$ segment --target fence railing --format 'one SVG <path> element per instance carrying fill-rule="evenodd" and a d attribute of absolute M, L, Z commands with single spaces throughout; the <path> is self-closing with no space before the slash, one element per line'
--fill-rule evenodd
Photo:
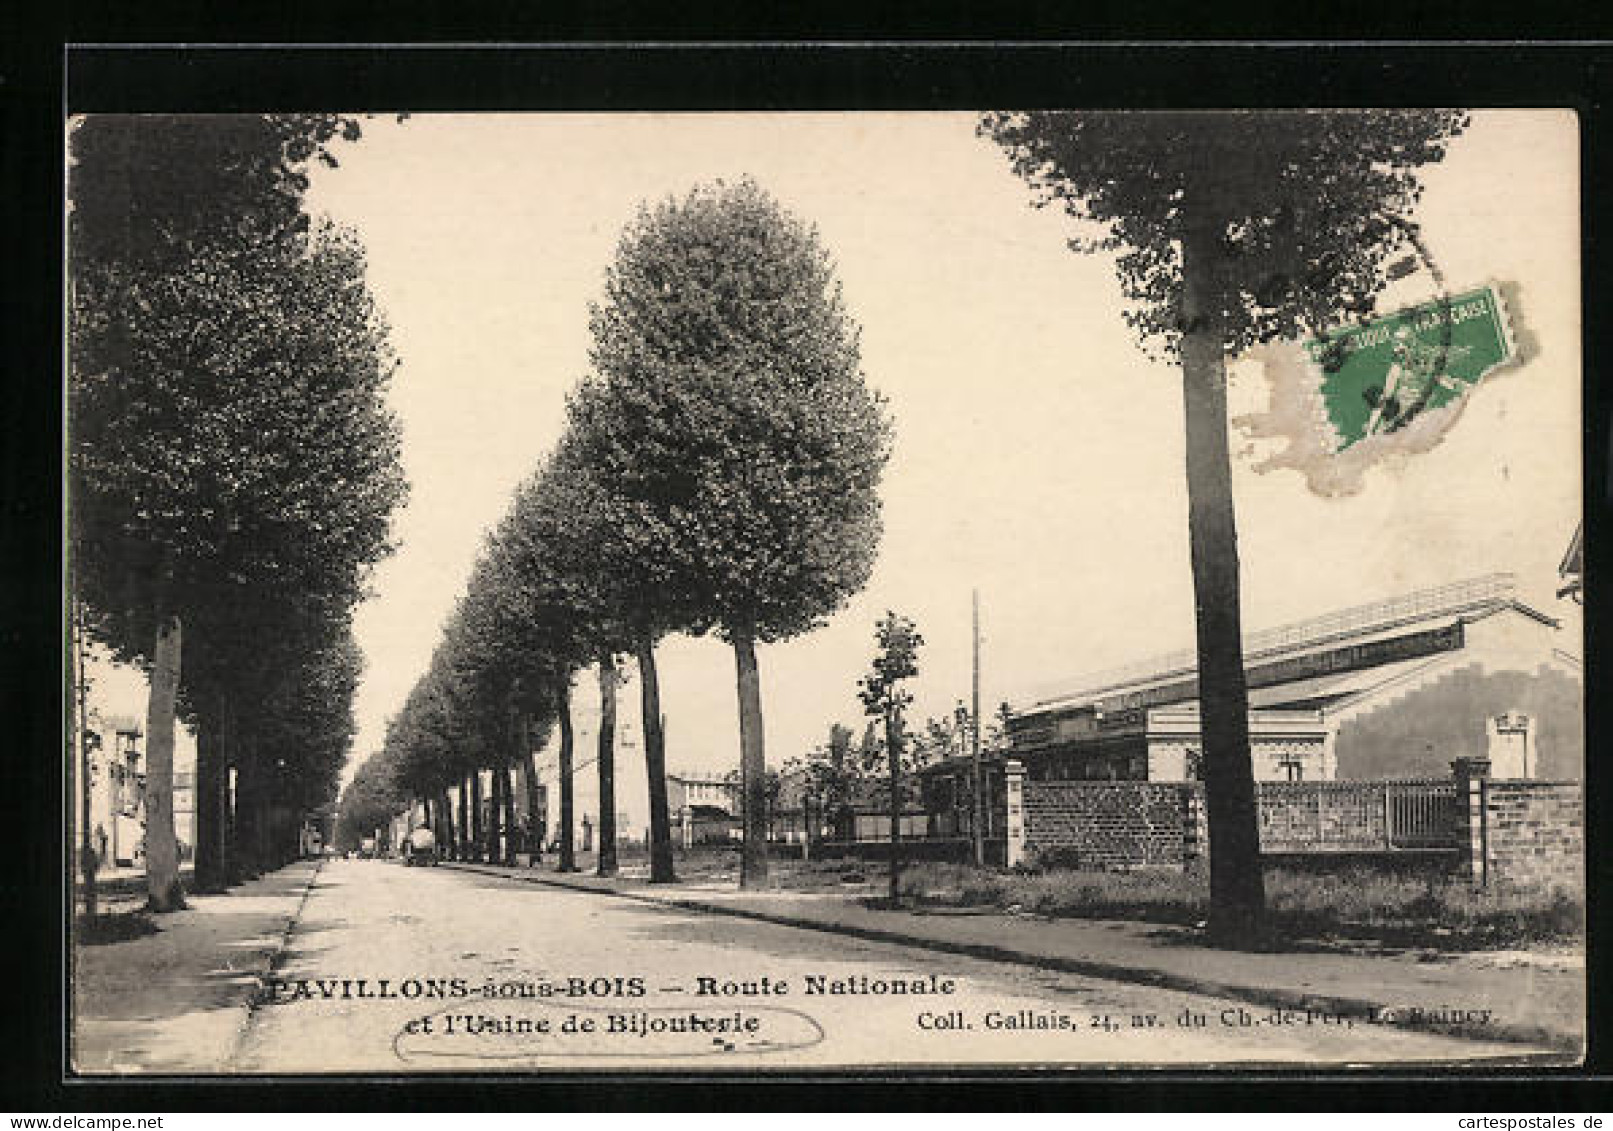
<path fill-rule="evenodd" d="M 1262 783 L 1258 785 L 1261 850 L 1272 853 L 1341 852 L 1382 852 L 1457 848 L 1458 840 L 1455 786 L 1449 779 L 1395 781 Z"/>

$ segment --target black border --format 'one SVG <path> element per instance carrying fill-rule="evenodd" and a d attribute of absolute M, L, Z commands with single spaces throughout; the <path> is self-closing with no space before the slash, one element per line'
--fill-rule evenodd
<path fill-rule="evenodd" d="M 1609 398 L 1599 377 L 1609 360 L 1610 330 L 1595 317 L 1613 295 L 1601 252 L 1609 226 L 1597 204 L 1613 167 L 1609 44 L 973 43 L 1009 31 L 965 18 L 923 40 L 883 14 L 819 42 L 717 43 L 677 20 L 634 24 L 624 5 L 550 10 L 561 29 L 542 47 L 421 46 L 475 37 L 464 5 L 419 4 L 433 30 L 406 47 L 88 47 L 67 51 L 66 42 L 222 42 L 227 36 L 194 18 L 138 28 L 132 15 L 74 22 L 55 44 L 9 34 L 0 63 L 0 183 L 13 211 L 14 255 L 5 256 L 7 437 L 0 473 L 5 556 L 4 690 L 19 692 L 5 714 L 8 784 L 0 793 L 9 880 L 0 891 L 5 922 L 23 925 L 23 956 L 6 968 L 15 988 L 0 1071 L 5 1106 L 23 1110 L 479 1110 L 810 1109 L 1003 1107 L 1021 1110 L 1165 1111 L 1214 1104 L 1250 1109 L 1551 1110 L 1607 1108 L 1607 1018 L 1595 1015 L 1588 1069 L 1527 1075 L 1451 1069 L 1323 1076 L 1314 1072 L 875 1072 L 683 1077 L 586 1075 L 234 1080 L 63 1081 L 58 1010 L 62 784 L 59 773 L 60 352 L 62 111 L 561 109 L 898 109 L 1018 106 L 1568 106 L 1580 111 L 1583 161 L 1586 537 L 1590 573 L 1602 577 L 1611 498 Z M 1606 916 L 1609 885 L 1607 774 L 1587 774 L 1587 830 L 1591 920 Z M 1596 600 L 1586 606 L 1590 760 L 1608 746 L 1608 692 L 1601 663 L 1606 621 Z M 268 40 L 350 40 L 353 12 L 337 4 L 290 36 L 231 11 L 232 37 Z M 1590 1001 L 1608 987 L 1605 940 L 1592 931 Z M 1185 5 L 1153 6 L 1151 19 L 1181 37 L 1203 26 L 1178 19 Z M 752 20 L 748 38 L 783 38 L 738 4 L 727 15 Z M 1457 36 L 1487 30 L 1469 18 L 1440 32 Z M 1097 19 L 1086 34 L 1113 39 L 1114 27 Z M 509 27 L 520 5 L 493 6 Z"/>

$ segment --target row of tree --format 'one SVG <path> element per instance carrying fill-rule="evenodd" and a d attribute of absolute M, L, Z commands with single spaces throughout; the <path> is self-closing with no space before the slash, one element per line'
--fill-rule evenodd
<path fill-rule="evenodd" d="M 397 424 L 382 399 L 395 362 L 366 281 L 364 252 L 353 232 L 311 220 L 303 204 L 311 161 L 334 164 L 333 144 L 360 137 L 359 122 L 325 115 L 85 117 L 72 127 L 70 172 L 69 567 L 85 633 L 149 673 L 145 798 L 149 903 L 157 911 L 183 906 L 172 804 L 176 716 L 197 731 L 195 887 L 213 891 L 294 857 L 304 819 L 331 802 L 353 737 L 352 700 L 362 667 L 350 620 L 371 568 L 389 549 L 390 518 L 406 495 Z M 87 839 L 81 846 L 85 879 L 93 887 L 96 860 Z"/>
<path fill-rule="evenodd" d="M 516 492 L 508 513 L 491 533 L 424 676 L 390 724 L 384 748 L 364 781 L 389 783 L 391 803 L 425 802 L 439 828 L 447 829 L 448 789 L 456 785 L 465 812 L 455 843 L 476 815 L 482 770 L 494 770 L 495 812 L 508 813 L 509 772 L 530 757 L 538 736 L 559 727 L 560 867 L 573 868 L 571 689 L 578 672 L 591 667 L 598 678 L 599 871 L 615 871 L 614 734 L 620 656 L 631 655 L 638 670 L 650 804 L 651 876 L 658 883 L 674 880 L 656 646 L 669 634 L 718 635 L 735 653 L 744 836 L 741 884 L 752 886 L 766 878 L 766 770 L 757 646 L 813 630 L 867 582 L 880 532 L 878 484 L 889 453 L 891 425 L 883 403 L 861 373 L 857 329 L 845 309 L 831 263 L 815 232 L 749 181 L 705 185 L 641 211 L 622 236 L 600 301 L 590 309 L 591 371 L 568 396 L 564 434 L 546 461 Z"/>
<path fill-rule="evenodd" d="M 855 377 L 856 349 L 815 242 L 752 186 L 705 189 L 641 218 L 625 239 L 593 321 L 596 371 L 572 399 L 569 436 L 531 490 L 573 500 L 558 507 L 567 530 L 591 530 L 585 593 L 613 595 L 578 637 L 587 643 L 555 668 L 597 660 L 606 689 L 615 649 L 637 651 L 653 698 L 653 642 L 668 631 L 719 632 L 734 645 L 739 677 L 746 883 L 766 871 L 760 820 L 765 782 L 755 644 L 809 629 L 867 576 L 874 545 L 875 481 L 884 461 L 885 429 L 879 407 Z M 1397 253 L 1419 245 L 1409 216 L 1422 192 L 1418 170 L 1441 159 L 1468 119 L 1456 110 L 1379 110 L 1363 112 L 1195 113 L 1003 112 L 983 115 L 979 131 L 1003 148 L 1039 206 L 1056 206 L 1090 228 L 1074 249 L 1112 255 L 1130 323 L 1147 353 L 1181 366 L 1210 865 L 1212 935 L 1243 944 L 1261 935 L 1264 906 L 1242 653 L 1239 566 L 1227 428 L 1227 360 L 1260 343 L 1318 334 L 1370 315 L 1380 292 L 1406 269 Z M 649 733 L 652 800 L 658 798 L 659 735 Z M 492 567 L 478 570 L 467 604 L 489 600 L 478 593 Z M 458 666 L 449 647 L 440 664 Z"/>

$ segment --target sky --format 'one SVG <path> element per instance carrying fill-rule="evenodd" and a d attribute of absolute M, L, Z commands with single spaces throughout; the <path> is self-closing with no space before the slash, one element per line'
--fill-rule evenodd
<path fill-rule="evenodd" d="M 963 113 L 433 115 L 371 119 L 360 142 L 339 149 L 340 168 L 315 171 L 309 206 L 355 228 L 368 250 L 368 275 L 401 362 L 388 395 L 401 422 L 411 499 L 396 521 L 398 552 L 379 567 L 355 625 L 366 663 L 353 766 L 380 746 L 386 723 L 422 672 L 485 536 L 558 438 L 565 394 L 587 371 L 587 319 L 624 226 L 641 206 L 705 181 L 749 175 L 821 234 L 861 332 L 864 374 L 891 401 L 896 447 L 882 486 L 885 530 L 872 580 L 820 631 L 759 650 L 769 765 L 807 753 L 836 721 L 862 727 L 855 685 L 871 661 L 874 621 L 889 608 L 915 619 L 924 637 L 915 717 L 944 713 L 970 693 L 970 590 L 980 591 L 983 703 L 1030 702 L 1077 682 L 1082 674 L 1192 643 L 1180 371 L 1138 350 L 1110 260 L 1066 247 L 1076 229 L 1058 212 L 1036 210 L 1003 156 Z M 1234 438 L 1245 627 L 1255 629 L 1494 570 L 1515 570 L 1532 602 L 1557 616 L 1571 612 L 1553 594 L 1557 565 L 1580 513 L 1577 121 L 1568 111 L 1479 113 L 1442 164 L 1427 171 L 1419 220 L 1431 260 L 1452 292 L 1491 280 L 1506 284 L 1528 360 L 1481 383 L 1437 447 L 1368 469 L 1357 494 L 1324 498 L 1295 470 L 1256 471 L 1278 441 Z M 659 649 L 670 768 L 726 770 L 738 764 L 733 652 L 715 639 L 672 638 Z M 1233 415 L 1261 411 L 1270 386 L 1252 359 L 1233 366 Z M 617 770 L 629 814 L 643 812 L 642 763 L 634 742 Z M 1434 282 L 1420 270 L 1385 297 L 1388 306 L 1431 298 Z M 581 680 L 577 699 L 586 714 L 594 684 Z M 626 687 L 626 714 L 636 714 L 636 683 Z"/>

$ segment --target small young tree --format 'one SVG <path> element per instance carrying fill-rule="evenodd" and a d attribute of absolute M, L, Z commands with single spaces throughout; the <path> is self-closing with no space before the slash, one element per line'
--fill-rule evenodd
<path fill-rule="evenodd" d="M 889 611 L 876 626 L 876 652 L 870 673 L 859 682 L 859 695 L 867 715 L 882 720 L 885 732 L 885 752 L 890 786 L 890 846 L 889 897 L 893 905 L 899 902 L 901 835 L 900 821 L 904 807 L 901 774 L 905 742 L 903 712 L 913 699 L 905 682 L 918 674 L 918 650 L 924 642 L 913 621 Z"/>
<path fill-rule="evenodd" d="M 1103 239 L 1073 243 L 1077 250 L 1120 251 L 1116 262 L 1122 290 L 1133 306 L 1124 315 L 1151 353 L 1180 360 L 1184 394 L 1190 547 L 1196 611 L 1199 691 L 1210 846 L 1211 936 L 1228 944 L 1255 944 L 1264 937 L 1264 901 L 1241 637 L 1239 567 L 1227 432 L 1226 359 L 1258 343 L 1325 329 L 1368 312 L 1388 280 L 1386 266 L 1411 229 L 1406 218 L 1421 194 L 1417 167 L 1441 160 L 1451 139 L 1467 122 L 1461 112 L 1436 110 L 1158 113 L 1116 112 L 1003 112 L 984 115 L 980 129 L 1007 150 L 1015 171 L 1033 187 L 1037 206 L 1056 204 L 1073 216 L 1101 226 Z"/>

